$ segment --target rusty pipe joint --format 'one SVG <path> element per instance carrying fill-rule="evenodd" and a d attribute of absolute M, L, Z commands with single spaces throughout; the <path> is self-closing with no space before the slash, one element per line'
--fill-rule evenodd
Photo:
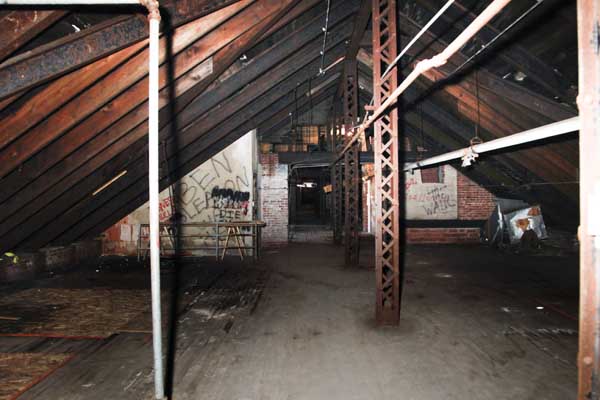
<path fill-rule="evenodd" d="M 159 10 L 159 2 L 156 0 L 140 0 L 140 4 L 144 6 L 148 11 L 148 19 L 151 20 L 161 20 L 161 18 Z"/>

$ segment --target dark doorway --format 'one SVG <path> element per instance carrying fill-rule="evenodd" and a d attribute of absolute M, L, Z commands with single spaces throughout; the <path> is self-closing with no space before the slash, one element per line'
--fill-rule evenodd
<path fill-rule="evenodd" d="M 329 185 L 329 178 L 326 169 L 321 167 L 314 168 L 293 168 L 291 172 L 289 192 L 290 194 L 290 225 L 325 225 L 329 223 L 329 211 L 324 190 L 324 186 Z"/>

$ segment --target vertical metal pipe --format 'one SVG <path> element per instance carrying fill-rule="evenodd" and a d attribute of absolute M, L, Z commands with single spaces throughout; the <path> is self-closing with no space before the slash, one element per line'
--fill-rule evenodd
<path fill-rule="evenodd" d="M 580 253 L 579 351 L 578 356 L 579 380 L 578 400 L 600 399 L 600 238 L 600 164 L 597 159 L 600 152 L 600 50 L 598 34 L 600 23 L 600 0 L 577 0 L 578 25 L 579 95 L 577 100 L 581 123 L 579 139 L 580 197 L 580 225 L 579 229 Z"/>
<path fill-rule="evenodd" d="M 149 211 L 150 233 L 150 252 L 153 341 L 155 385 L 155 399 L 162 399 L 164 395 L 164 384 L 162 350 L 161 288 L 160 277 L 160 247 L 159 194 L 159 116 L 159 36 L 161 19 L 157 1 L 146 1 L 145 4 L 148 9 L 149 29 L 150 34 L 149 41 L 149 174 Z"/>

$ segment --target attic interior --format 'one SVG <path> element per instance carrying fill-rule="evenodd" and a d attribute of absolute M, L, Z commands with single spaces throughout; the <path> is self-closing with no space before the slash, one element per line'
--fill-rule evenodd
<path fill-rule="evenodd" d="M 600 54 L 598 43 L 600 0 L 161 0 L 1 0 L 0 11 L 0 400 L 17 399 L 471 399 L 600 399 L 600 298 L 597 286 L 600 276 L 600 167 Z"/>

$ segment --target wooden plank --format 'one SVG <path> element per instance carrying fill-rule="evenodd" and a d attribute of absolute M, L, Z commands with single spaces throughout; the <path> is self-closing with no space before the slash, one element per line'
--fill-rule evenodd
<path fill-rule="evenodd" d="M 14 52 L 46 29 L 65 15 L 67 11 L 57 10 L 13 10 L 4 15 L 0 21 L 2 28 L 0 32 L 0 63 Z"/>
<path fill-rule="evenodd" d="M 569 118 L 576 115 L 576 111 L 567 106 L 556 102 L 546 97 L 531 91 L 515 83 L 502 79 L 482 68 L 479 68 L 479 82 L 481 86 L 500 95 L 521 106 L 525 107 L 550 119 L 556 121 Z M 436 54 L 442 51 L 448 44 L 428 31 L 420 38 L 419 43 L 423 46 L 428 46 L 423 50 L 428 54 Z M 415 21 L 410 18 L 405 14 L 401 12 L 399 15 L 401 22 L 401 28 L 408 36 L 412 38 L 419 32 L 422 27 Z M 467 57 L 459 52 L 449 62 L 454 68 L 466 61 Z M 414 47 L 409 50 L 407 54 L 413 57 L 419 55 L 419 48 Z M 449 75 L 450 68 L 440 68 Z"/>
<path fill-rule="evenodd" d="M 359 11 L 354 21 L 353 32 L 349 43 L 348 44 L 347 51 L 345 57 L 345 62 L 353 62 L 356 58 L 364 35 L 371 18 L 371 12 L 372 4 L 371 0 L 362 0 Z M 340 81 L 338 87 L 337 97 L 341 98 L 343 96 L 344 78 L 340 76 Z"/>
<path fill-rule="evenodd" d="M 130 15 L 116 18 L 80 32 L 65 37 L 8 60 L 0 66 L 0 99 L 22 90 L 27 89 L 81 67 L 121 49 L 127 47 L 147 38 L 148 34 L 147 23 L 144 18 L 137 15 Z M 211 13 L 236 2 L 238 0 L 168 0 L 160 3 L 164 14 L 163 22 L 168 20 L 171 27 L 177 27 L 195 19 Z"/>
<path fill-rule="evenodd" d="M 249 121 L 232 132 L 227 133 L 227 136 L 220 140 L 214 145 L 205 149 L 177 171 L 173 171 L 170 179 L 162 178 L 160 187 L 165 188 L 169 181 L 175 181 L 201 164 L 258 125 L 263 121 L 267 121 L 277 115 L 288 115 L 295 107 L 292 95 L 288 95 L 286 100 L 284 108 L 280 108 L 279 104 L 267 108 L 256 115 Z M 115 204 L 120 204 L 121 206 L 115 209 L 102 208 L 98 210 L 101 214 L 98 218 L 96 224 L 91 226 L 88 230 L 81 234 L 81 236 L 92 237 L 103 232 L 114 223 L 109 221 L 117 221 L 135 210 L 147 201 L 147 191 L 144 185 L 147 185 L 147 178 L 143 177 L 128 188 L 131 189 L 129 194 L 115 200 Z M 335 95 L 335 85 L 331 84 L 323 88 L 323 93 L 314 97 L 313 102 L 318 103 Z M 309 104 L 306 98 L 305 102 L 302 106 L 298 106 L 306 110 Z M 134 192 L 134 188 L 139 190 Z"/>
<path fill-rule="evenodd" d="M 533 81 L 556 96 L 570 100 L 571 94 L 568 85 L 560 74 L 551 67 L 530 53 L 518 44 L 512 44 L 498 53 L 499 58 L 504 62 L 523 72 Z M 464 1 L 455 1 L 453 4 L 442 17 L 447 23 L 453 26 L 460 32 L 477 17 L 464 3 Z M 484 43 L 486 43 L 493 39 L 500 31 L 491 24 L 488 24 L 481 29 L 476 36 Z M 420 0 L 419 3 L 424 5 L 430 10 L 435 12 L 439 9 L 439 5 L 430 0 Z"/>
<path fill-rule="evenodd" d="M 76 71 L 71 74 L 51 83 L 24 103 L 20 107 L 4 117 L 0 122 L 3 126 L 3 134 L 0 138 L 0 150 L 4 148 L 16 140 L 27 130 L 41 121 L 64 104 L 68 100 L 92 84 L 97 80 L 105 76 L 120 65 L 132 57 L 145 46 L 147 42 L 142 42 L 117 52 L 105 58 Z"/>
<path fill-rule="evenodd" d="M 17 196 L 7 197 L 1 211 L 5 217 L 0 225 L 0 235 L 10 232 L 25 219 L 44 207 L 62 193 L 64 193 L 81 179 L 146 135 L 147 129 L 146 124 L 135 125 L 146 118 L 145 109 L 139 111 L 140 117 L 136 123 L 128 125 L 125 118 L 120 120 L 106 132 L 102 134 L 107 143 L 100 144 L 95 138 L 49 171 L 43 178 L 35 181 Z M 300 51 L 300 56 L 308 56 L 319 51 L 320 19 L 291 33 L 287 38 L 268 49 L 235 75 L 230 77 L 196 99 L 194 111 L 188 111 L 178 116 L 178 123 L 182 125 L 193 121 L 195 115 L 204 113 L 244 87 L 267 70 L 297 52 L 299 47 L 312 40 L 310 46 Z M 5 189 L 15 194 L 13 183 L 18 184 L 22 179 L 21 174 L 14 173 L 4 180 Z M 342 21 L 353 10 L 347 6 L 340 8 L 341 13 L 332 13 L 332 19 L 335 23 Z M 62 139 L 48 147 L 50 157 L 55 152 L 59 153 L 64 145 Z M 77 171 L 79 178 L 73 176 L 62 180 L 75 165 L 81 165 L 82 161 L 87 163 Z M 163 134 L 168 137 L 168 118 L 163 119 Z M 98 156 L 93 158 L 96 153 L 95 149 L 104 148 L 108 143 L 109 147 Z M 336 31 L 333 40 L 341 41 L 344 36 Z M 38 187 L 49 188 L 50 193 L 42 194 L 43 190 L 33 190 Z M 22 174 L 29 173 L 29 163 L 25 163 Z M 300 67 L 304 61 L 295 54 L 299 64 L 293 67 Z M 88 138 L 83 130 L 76 134 L 84 136 L 83 141 Z M 129 155 L 137 155 L 140 150 L 130 151 Z M 15 211 L 22 207 L 18 214 L 10 215 Z M 128 131 L 135 126 L 134 131 Z M 30 169 L 35 172 L 35 166 Z M 127 125 L 132 127 L 125 129 Z"/>
<path fill-rule="evenodd" d="M 16 196 L 7 196 L 2 213 L 4 217 L 0 232 L 6 232 L 66 191 L 81 179 L 88 175 L 141 138 L 145 137 L 147 130 L 146 124 L 139 125 L 147 117 L 145 102 L 126 117 L 122 118 L 101 135 L 90 140 L 86 133 L 86 129 L 93 130 L 94 125 L 87 125 L 84 130 L 75 130 L 75 138 L 69 133 L 70 141 L 79 140 L 75 146 L 60 139 L 54 143 L 43 153 L 49 157 L 49 162 L 66 147 L 76 148 L 84 142 L 83 146 L 55 166 L 41 179 L 34 180 L 32 185 L 28 186 Z M 214 105 L 237 91 L 266 68 L 275 64 L 295 51 L 294 42 L 290 41 L 277 46 L 275 51 L 269 53 L 270 57 L 247 66 L 242 80 L 231 79 L 202 96 L 197 102 Z M 266 18 L 226 47 L 213 56 L 213 73 L 186 94 L 202 90 L 235 59 L 265 30 L 277 15 Z M 44 164 L 26 163 L 21 173 L 13 173 L 4 180 L 7 189 L 17 193 L 15 187 L 24 176 L 34 172 Z M 168 124 L 171 110 L 165 107 L 161 120 L 163 127 Z M 68 179 L 62 179 L 79 166 L 78 177 L 70 175 Z M 177 107 L 182 107 L 186 104 L 181 95 L 177 100 Z M 178 80 L 176 93 L 181 94 L 182 86 Z M 280 11 L 286 3 L 280 3 L 273 8 Z M 191 83 L 196 83 L 197 77 L 192 72 Z M 239 17 L 248 22 L 248 16 L 242 13 Z M 22 207 L 18 214 L 10 214 Z M 231 20 L 236 25 L 241 21 Z M 41 196 L 46 189 L 50 191 Z M 198 96 L 188 96 L 192 99 Z M 229 30 L 225 24 L 225 31 Z"/>
<path fill-rule="evenodd" d="M 226 109 L 218 117 L 213 110 L 206 119 L 207 124 L 197 121 L 181 134 L 177 139 L 178 151 L 167 145 L 171 165 L 168 170 L 175 171 L 183 164 L 191 159 L 203 149 L 220 140 L 237 127 L 246 123 L 250 126 L 257 126 L 252 121 L 254 115 L 270 107 L 282 96 L 289 96 L 302 75 L 306 81 L 308 72 L 314 74 L 318 67 L 320 60 L 316 52 L 317 58 L 307 67 L 303 68 L 298 74 L 290 76 L 280 83 L 273 82 L 275 74 L 271 71 L 265 74 L 261 81 L 257 80 L 247 87 L 234 99 L 228 99 L 219 109 Z M 128 174 L 93 199 L 88 198 L 59 217 L 63 222 L 59 223 L 56 221 L 44 228 L 47 235 L 35 234 L 28 240 L 28 244 L 37 247 L 49 237 L 54 237 L 61 231 L 66 232 L 57 239 L 61 242 L 70 242 L 75 237 L 79 237 L 89 230 L 93 225 L 101 223 L 107 214 L 122 206 L 121 199 L 135 197 L 140 189 L 144 190 L 147 182 L 140 188 L 140 182 L 130 188 L 131 182 L 141 178 L 143 183 L 147 170 L 146 163 L 143 158 L 127 166 Z M 329 57 L 336 57 L 344 53 L 340 44 L 335 51 L 328 51 Z M 296 64 L 305 57 L 291 58 L 289 63 Z M 218 126 L 210 117 L 224 121 Z M 260 93 L 270 88 L 262 97 Z"/>
<path fill-rule="evenodd" d="M 88 89 L 70 101 L 56 112 L 8 145 L 0 155 L 0 177 L 4 176 L 46 145 L 54 140 L 64 132 L 104 105 L 117 94 L 126 89 L 140 79 L 147 75 L 148 49 L 146 48 L 122 65 L 113 73 L 101 79 Z M 225 18 L 212 18 L 212 16 L 207 16 L 191 22 L 179 28 L 174 32 L 171 45 L 171 53 L 176 54 L 182 51 L 188 46 L 218 26 Z M 163 37 L 159 46 L 163 49 L 161 53 L 161 62 L 165 61 L 168 51 L 166 50 L 167 42 Z M 220 48 L 221 42 L 216 40 L 206 43 L 206 47 L 216 49 Z M 246 30 L 244 25 L 238 25 L 239 34 Z M 275 0 L 265 0 L 266 3 Z"/>
<path fill-rule="evenodd" d="M 567 160 L 574 158 L 568 148 L 532 148 L 528 150 L 527 157 L 518 157 L 510 156 L 519 164 L 532 171 L 546 182 L 565 181 L 573 181 L 577 175 L 575 165 Z M 481 132 L 483 140 L 501 137 L 534 127 L 530 126 L 523 127 L 514 123 L 515 115 L 511 113 L 503 114 L 497 110 L 502 110 L 504 99 L 493 94 L 487 93 L 490 104 L 480 99 L 479 103 L 480 111 Z M 473 86 L 462 81 L 461 86 L 449 84 L 441 85 L 438 89 L 454 98 L 455 102 L 451 105 L 447 103 L 445 107 L 453 109 L 476 124 L 478 120 L 477 111 L 477 100 Z M 427 71 L 422 77 L 433 83 L 444 76 L 440 69 Z M 557 189 L 570 199 L 574 200 L 576 196 L 571 189 L 563 185 L 558 185 Z M 422 78 L 416 82 L 427 94 L 431 94 L 431 84 L 426 84 Z M 539 165 L 551 165 L 553 168 L 540 168 Z M 486 96 L 486 92 L 481 92 L 480 95 Z M 468 130 L 470 131 L 474 133 L 474 127 Z"/>
<path fill-rule="evenodd" d="M 0 196 L 0 201 L 4 201 L 8 198 L 7 194 L 15 195 L 18 190 L 34 180 L 49 168 L 66 157 L 74 150 L 87 143 L 98 133 L 118 120 L 121 125 L 131 124 L 135 126 L 147 118 L 147 77 L 145 77 L 107 103 L 98 111 L 89 117 L 25 162 L 21 164 L 19 170 L 14 171 L 5 177 L 3 181 L 8 192 Z M 207 41 L 220 39 L 218 46 L 220 50 L 236 38 L 237 33 L 234 29 L 229 36 L 224 37 L 215 30 L 194 43 L 187 49 L 174 57 L 176 65 L 173 72 L 176 77 L 184 74 L 184 77 L 176 81 L 176 93 L 181 94 L 195 85 L 205 76 L 208 68 L 214 75 L 215 62 L 214 58 L 205 64 L 199 65 L 213 54 L 217 47 L 206 45 Z M 237 9 L 226 8 L 206 18 L 212 18 L 214 26 L 236 13 Z M 242 17 L 250 17 L 242 12 L 239 18 L 226 22 L 223 26 L 228 33 L 231 27 L 240 23 Z M 168 66 L 161 66 L 160 86 L 164 87 L 168 82 L 167 70 Z M 163 108 L 169 98 L 169 90 L 163 90 L 159 99 Z M 28 111 L 37 105 L 37 97 L 22 107 Z M 99 148 L 94 152 L 94 147 L 89 148 L 87 154 L 91 157 L 106 145 L 94 144 Z M 63 177 L 73 169 L 65 169 L 63 165 L 59 170 Z M 121 118 L 137 104 L 141 104 L 126 118 Z M 31 197 L 24 196 L 21 200 L 35 198 L 42 192 L 38 192 Z M 28 114 L 24 112 L 21 116 L 23 120 Z M 40 101 L 45 101 L 46 96 L 42 96 Z M 49 185 L 57 180 L 48 180 Z M 43 95 L 50 95 L 45 90 Z"/>
<path fill-rule="evenodd" d="M 598 286 L 600 281 L 600 215 L 598 209 L 600 198 L 600 172 L 598 156 L 600 149 L 600 122 L 599 118 L 600 90 L 600 50 L 598 46 L 598 31 L 600 24 L 600 2 L 592 0 L 577 0 L 579 83 L 580 93 L 577 101 L 580 112 L 581 123 L 580 136 L 580 166 L 581 170 L 580 213 L 580 223 L 578 234 L 580 245 L 579 348 L 577 359 L 578 369 L 578 400 L 594 399 L 600 397 L 600 383 L 598 374 L 600 370 L 600 350 L 598 346 L 600 339 L 600 291 Z"/>

